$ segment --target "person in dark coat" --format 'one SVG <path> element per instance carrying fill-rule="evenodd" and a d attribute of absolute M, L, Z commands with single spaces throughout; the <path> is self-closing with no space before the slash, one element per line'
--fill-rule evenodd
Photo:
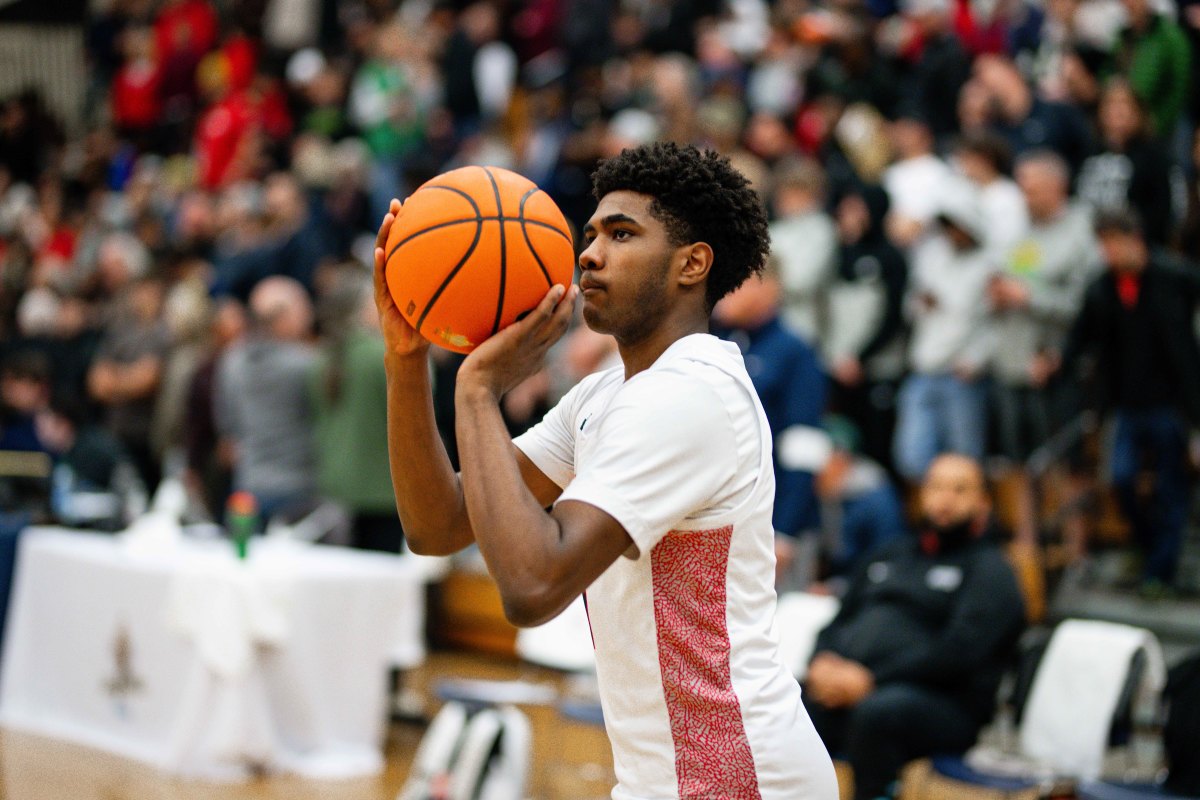
<path fill-rule="evenodd" d="M 882 188 L 867 185 L 846 190 L 836 205 L 835 218 L 840 242 L 835 279 L 829 291 L 829 333 L 822 345 L 833 379 L 832 404 L 852 421 L 863 434 L 862 452 L 890 469 L 896 413 L 896 393 L 904 368 L 904 332 L 903 305 L 909 269 L 905 257 L 887 237 L 883 225 L 891 204 Z"/>
<path fill-rule="evenodd" d="M 818 636 L 806 678 L 804 697 L 806 708 L 831 754 L 847 758 L 855 774 L 855 800 L 872 800 L 887 796 L 903 764 L 936 753 L 963 752 L 973 745 L 980 729 L 993 716 L 996 693 L 1003 673 L 1011 661 L 1024 621 L 1023 601 L 1014 575 L 989 529 L 990 505 L 980 464 L 963 455 L 947 454 L 937 457 L 927 471 L 920 495 L 922 519 L 917 536 L 893 540 L 864 560 L 854 574 L 837 616 Z"/>
<path fill-rule="evenodd" d="M 718 304 L 714 312 L 714 332 L 739 345 L 748 372 L 763 406 L 775 446 L 773 457 L 776 487 L 772 522 L 776 531 L 776 550 L 780 576 L 787 574 L 795 557 L 795 539 L 816 532 L 820 524 L 818 502 L 814 484 L 816 464 L 805 457 L 804 442 L 818 434 L 827 394 L 826 380 L 816 353 L 804 340 L 789 330 L 780 319 L 781 289 L 775 261 L 771 259 L 763 276 L 752 278 Z"/>
<path fill-rule="evenodd" d="M 1080 312 L 1071 329 L 1062 356 L 1064 379 L 1075 379 L 1083 355 L 1092 356 L 1092 392 L 1097 412 L 1114 412 L 1116 425 L 1111 454 L 1112 483 L 1121 507 L 1146 558 L 1143 589 L 1150 594 L 1160 593 L 1174 578 L 1186 524 L 1189 490 L 1186 468 L 1188 424 L 1200 421 L 1200 353 L 1192 323 L 1200 295 L 1200 278 L 1194 270 L 1186 270 L 1166 255 L 1149 249 L 1138 214 L 1126 209 L 1099 215 L 1094 225 L 1107 270 L 1089 286 Z M 1143 469 L 1154 472 L 1154 493 L 1149 498 L 1139 488 Z"/>
<path fill-rule="evenodd" d="M 1105 88 L 1100 99 L 1098 119 L 1101 138 L 1100 147 L 1083 162 L 1078 181 L 1078 196 L 1098 213 L 1129 208 L 1136 209 L 1142 216 L 1146 240 L 1156 246 L 1165 246 L 1170 239 L 1176 211 L 1172 196 L 1172 161 L 1168 151 L 1151 133 L 1145 108 L 1127 81 L 1115 78 Z"/>

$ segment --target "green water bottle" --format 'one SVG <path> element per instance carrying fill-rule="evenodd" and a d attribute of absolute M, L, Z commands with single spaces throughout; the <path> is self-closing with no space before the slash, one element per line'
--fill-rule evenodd
<path fill-rule="evenodd" d="M 258 507 L 256 499 L 250 492 L 239 491 L 234 493 L 228 498 L 226 520 L 235 549 L 238 558 L 244 560 L 247 556 L 249 540 L 257 528 L 258 516 Z"/>

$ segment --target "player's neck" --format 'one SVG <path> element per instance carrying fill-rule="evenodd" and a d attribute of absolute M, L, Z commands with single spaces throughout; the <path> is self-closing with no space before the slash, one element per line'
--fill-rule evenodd
<path fill-rule="evenodd" d="M 618 338 L 618 349 L 625 368 L 625 379 L 628 380 L 638 373 L 647 369 L 673 344 L 680 339 L 693 334 L 709 332 L 709 320 L 706 314 L 702 316 L 689 315 L 676 318 L 668 317 L 647 336 L 636 342 L 623 343 Z"/>

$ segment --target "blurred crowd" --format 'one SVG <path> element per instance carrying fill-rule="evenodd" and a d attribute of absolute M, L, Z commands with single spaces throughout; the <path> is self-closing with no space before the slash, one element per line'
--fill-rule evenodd
<path fill-rule="evenodd" d="M 1200 3 L 1193 0 L 493 0 L 110 0 L 86 20 L 87 100 L 77 120 L 55 120 L 35 89 L 3 101 L 0 121 L 0 450 L 44 450 L 55 457 L 55 487 L 104 489 L 133 480 L 150 494 L 165 475 L 185 481 L 196 512 L 218 518 L 231 488 L 255 492 L 264 510 L 280 513 L 323 495 L 347 506 L 363 546 L 398 548 L 384 446 L 382 353 L 370 303 L 373 234 L 389 202 L 452 166 L 483 163 L 517 170 L 540 184 L 578 227 L 594 209 L 589 176 L 599 160 L 656 138 L 688 142 L 724 152 L 758 189 L 771 215 L 773 251 L 767 274 L 717 308 L 720 332 L 741 343 L 776 435 L 778 533 L 817 544 L 824 573 L 845 573 L 857 554 L 900 532 L 904 492 L 943 451 L 1014 466 L 1060 462 L 1070 474 L 1094 475 L 1096 458 L 1070 431 L 1091 426 L 1088 408 L 1116 414 L 1116 434 L 1105 458 L 1123 512 L 1147 559 L 1142 578 L 1156 591 L 1175 581 L 1190 489 L 1187 434 L 1200 415 L 1200 357 L 1192 324 L 1199 273 L 1186 260 L 1200 249 L 1200 92 L 1192 89 L 1200 63 Z M 521 431 L 582 375 L 612 361 L 614 344 L 581 328 L 564 341 L 547 371 L 505 399 L 511 429 Z M 433 363 L 447 439 L 456 357 L 438 352 Z M 1028 480 L 1014 516 L 1028 538 L 1037 524 Z"/>

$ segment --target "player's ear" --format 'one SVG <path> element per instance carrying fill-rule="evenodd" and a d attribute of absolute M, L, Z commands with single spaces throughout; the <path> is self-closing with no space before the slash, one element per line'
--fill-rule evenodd
<path fill-rule="evenodd" d="M 681 284 L 687 286 L 696 285 L 702 283 L 706 280 L 713 262 L 713 252 L 711 247 L 703 242 L 697 242 L 680 248 L 678 257 L 682 263 L 679 278 Z"/>

